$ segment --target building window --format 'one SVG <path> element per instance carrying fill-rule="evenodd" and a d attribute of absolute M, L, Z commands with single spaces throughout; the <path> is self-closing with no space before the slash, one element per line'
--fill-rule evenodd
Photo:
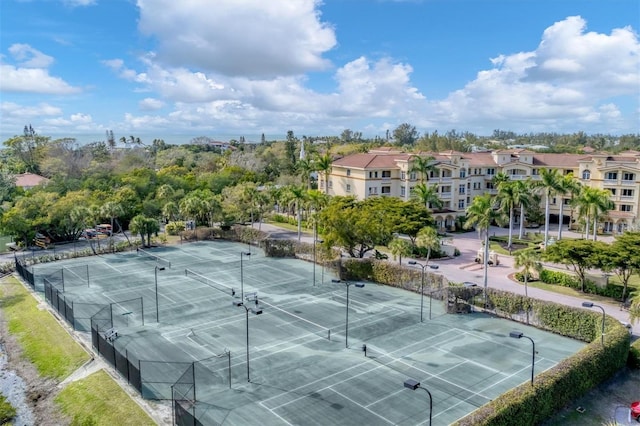
<path fill-rule="evenodd" d="M 328 182 L 328 187 L 331 189 L 333 187 L 332 182 L 330 179 Z"/>
<path fill-rule="evenodd" d="M 410 180 L 416 180 L 417 176 L 417 173 L 415 172 L 410 172 Z"/>
<path fill-rule="evenodd" d="M 464 209 L 465 207 L 465 201 L 463 200 L 459 200 L 458 205 L 458 209 Z"/>
<path fill-rule="evenodd" d="M 401 180 L 404 180 L 402 181 L 406 180 L 406 173 L 407 172 L 403 171 L 401 173 Z"/>
<path fill-rule="evenodd" d="M 622 189 L 622 194 L 620 194 L 624 197 L 633 197 L 633 189 Z"/>
<path fill-rule="evenodd" d="M 351 186 L 350 184 L 346 184 L 346 192 L 349 193 L 351 192 Z"/>
<path fill-rule="evenodd" d="M 346 175 L 349 176 L 351 175 L 351 170 L 349 169 L 346 170 Z"/>
<path fill-rule="evenodd" d="M 486 174 L 489 175 L 495 175 L 495 168 L 488 168 Z"/>
<path fill-rule="evenodd" d="M 617 180 L 617 172 L 607 172 L 605 175 L 605 180 Z"/>
<path fill-rule="evenodd" d="M 589 170 L 584 170 L 582 173 L 582 179 L 585 180 L 590 180 L 590 178 L 591 174 Z"/>
<path fill-rule="evenodd" d="M 390 194 L 391 192 L 391 187 L 389 186 L 382 186 L 381 191 L 382 194 Z"/>
<path fill-rule="evenodd" d="M 573 173 L 573 170 L 569 169 L 565 169 L 564 172 L 565 175 L 568 175 Z"/>
<path fill-rule="evenodd" d="M 564 200 L 563 198 L 563 203 L 565 206 L 570 205 L 571 205 L 572 200 L 567 198 L 565 198 Z"/>
<path fill-rule="evenodd" d="M 465 178 L 466 176 L 466 169 L 462 168 L 461 170 L 460 168 L 459 177 L 461 178 Z"/>
<path fill-rule="evenodd" d="M 372 195 L 376 195 L 378 191 L 378 188 L 376 187 L 369 187 L 369 194 Z"/>
<path fill-rule="evenodd" d="M 635 175 L 636 174 L 632 173 L 625 172 L 624 174 L 623 172 L 622 180 L 625 181 L 634 181 L 635 179 Z"/>
<path fill-rule="evenodd" d="M 620 206 L 620 211 L 627 212 L 631 212 L 633 207 L 632 205 L 622 204 Z"/>
<path fill-rule="evenodd" d="M 494 186 L 493 182 L 486 182 L 486 189 L 491 190 L 495 189 L 494 188 Z"/>
<path fill-rule="evenodd" d="M 403 186 L 402 185 L 400 189 L 401 197 L 405 197 L 406 195 L 406 188 Z"/>
<path fill-rule="evenodd" d="M 556 205 L 554 204 L 556 204 L 556 199 L 557 198 L 553 197 L 551 203 L 552 204 Z"/>
<path fill-rule="evenodd" d="M 440 189 L 440 193 L 445 193 L 450 194 L 451 192 L 451 186 L 449 185 L 445 186 L 442 186 Z"/>
<path fill-rule="evenodd" d="M 409 189 L 409 194 L 412 196 L 414 193 L 414 188 L 412 185 Z"/>
<path fill-rule="evenodd" d="M 532 175 L 537 176 L 539 175 L 539 169 L 535 168 L 533 169 L 532 170 Z"/>
<path fill-rule="evenodd" d="M 382 178 L 391 178 L 391 171 L 387 170 L 386 171 L 382 171 Z"/>
<path fill-rule="evenodd" d="M 465 194 L 465 185 L 463 184 L 464 185 L 459 185 L 459 194 Z"/>
<path fill-rule="evenodd" d="M 616 193 L 617 189 L 615 188 L 607 188 L 611 193 L 611 195 L 616 195 Z"/>

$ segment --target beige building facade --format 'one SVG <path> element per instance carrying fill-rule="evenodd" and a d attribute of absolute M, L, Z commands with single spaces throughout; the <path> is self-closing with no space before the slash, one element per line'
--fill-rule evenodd
<path fill-rule="evenodd" d="M 371 197 L 389 196 L 409 200 L 416 185 L 421 182 L 420 172 L 412 171 L 414 158 L 432 156 L 435 160 L 437 171 L 430 174 L 427 184 L 436 186 L 439 198 L 443 201 L 443 208 L 432 211 L 437 227 L 442 230 L 451 229 L 458 217 L 464 217 L 466 209 L 474 197 L 486 193 L 497 194 L 492 182 L 493 177 L 500 172 L 505 173 L 512 180 L 539 180 L 541 169 L 559 169 L 562 174 L 573 174 L 581 184 L 610 191 L 612 200 L 615 206 L 599 224 L 603 232 L 618 233 L 638 225 L 640 198 L 640 152 L 628 151 L 617 155 L 599 154 L 545 154 L 522 150 L 505 150 L 477 153 L 464 153 L 452 151 L 440 153 L 406 153 L 387 148 L 379 148 L 368 152 L 349 155 L 334 161 L 328 182 L 324 182 L 324 176 L 319 176 L 319 188 L 331 195 L 354 196 L 359 199 Z M 550 222 L 559 223 L 560 202 L 564 204 L 562 223 L 569 224 L 572 213 L 568 198 L 557 196 L 551 200 Z"/>

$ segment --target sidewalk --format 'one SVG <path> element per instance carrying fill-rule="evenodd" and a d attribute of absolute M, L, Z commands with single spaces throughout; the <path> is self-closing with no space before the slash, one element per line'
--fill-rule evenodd
<path fill-rule="evenodd" d="M 461 255 L 454 258 L 432 261 L 440 266 L 438 270 L 429 272 L 444 275 L 449 281 L 458 282 L 472 281 L 483 287 L 483 267 L 474 262 L 477 251 L 482 245 L 477 232 L 469 232 L 453 235 L 453 245 L 460 251 Z M 513 256 L 500 255 L 500 265 L 488 269 L 488 287 L 524 295 L 524 286 L 511 280 L 508 276 L 516 271 L 513 266 L 514 260 Z M 528 295 L 533 298 L 562 304 L 587 310 L 580 305 L 586 299 L 565 295 L 528 286 Z M 261 223 L 261 229 L 270 234 L 272 238 L 283 239 L 298 239 L 297 231 L 293 231 L 270 224 Z M 614 302 L 606 303 L 599 303 L 608 315 L 624 323 L 629 323 L 629 315 L 627 311 L 620 310 L 619 303 Z M 508 228 L 490 227 L 490 235 L 508 235 Z M 313 236 L 303 232 L 300 240 L 307 243 L 313 243 Z M 563 230 L 563 236 L 574 238 L 581 238 L 580 234 Z M 599 240 L 609 242 L 614 241 L 612 236 L 598 236 Z M 555 238 L 557 234 L 557 226 L 550 228 L 549 235 Z M 640 336 L 640 326 L 635 325 L 633 329 L 634 336 Z M 527 232 L 544 232 L 544 227 L 533 230 L 527 228 Z M 514 236 L 518 237 L 517 229 L 514 229 Z M 402 263 L 406 264 L 409 258 L 404 258 Z M 557 269 L 564 266 L 550 265 Z M 598 308 L 593 308 L 595 312 L 600 312 Z M 258 224 L 253 225 L 257 228 Z"/>

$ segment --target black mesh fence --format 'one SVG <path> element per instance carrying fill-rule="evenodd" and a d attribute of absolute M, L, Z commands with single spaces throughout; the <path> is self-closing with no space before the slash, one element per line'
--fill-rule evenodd
<path fill-rule="evenodd" d="M 184 371 L 180 377 L 176 381 L 171 388 L 174 413 L 174 420 L 176 425 L 194 425 L 198 424 L 195 414 L 196 399 L 195 390 L 195 363 L 191 363 Z"/>
<path fill-rule="evenodd" d="M 24 281 L 26 281 L 31 287 L 35 289 L 35 280 L 33 272 L 29 270 L 22 258 L 15 255 L 14 257 L 16 270 Z"/>
<path fill-rule="evenodd" d="M 74 312 L 74 305 L 73 300 L 68 300 L 60 289 L 46 277 L 43 279 L 45 299 L 64 319 L 68 321 L 70 325 L 74 326 L 75 321 Z"/>
<path fill-rule="evenodd" d="M 141 393 L 144 398 L 151 399 L 155 399 L 168 400 L 172 399 L 171 388 L 183 375 L 188 368 L 192 368 L 193 363 L 189 362 L 179 362 L 157 361 L 141 360 L 140 365 L 141 385 L 142 389 Z"/>

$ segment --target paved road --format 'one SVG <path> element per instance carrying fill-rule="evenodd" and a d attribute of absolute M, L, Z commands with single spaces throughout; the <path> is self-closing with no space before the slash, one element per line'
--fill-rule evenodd
<path fill-rule="evenodd" d="M 434 260 L 433 264 L 439 264 L 439 269 L 435 272 L 445 276 L 449 281 L 458 282 L 471 281 L 483 286 L 483 267 L 474 262 L 477 250 L 481 248 L 481 242 L 476 231 L 453 235 L 453 245 L 460 250 L 461 255 L 452 259 Z M 516 271 L 513 266 L 514 262 L 513 257 L 500 255 L 500 265 L 488 269 L 488 287 L 524 295 L 524 286 L 515 282 L 508 277 Z M 528 286 L 528 296 L 538 299 L 555 302 L 574 307 L 580 307 L 584 299 L 535 288 Z M 285 239 L 298 239 L 297 232 L 282 228 L 276 225 L 260 223 L 261 230 L 270 233 L 272 238 Z M 620 310 L 619 304 L 614 302 L 608 303 L 602 302 L 597 304 L 602 306 L 607 314 L 625 323 L 629 322 L 629 316 L 627 311 Z M 491 235 L 508 235 L 508 229 L 493 226 L 490 230 Z M 302 233 L 300 240 L 309 243 L 313 243 L 313 235 Z M 563 231 L 563 235 L 569 237 L 580 237 L 580 234 Z M 640 336 L 640 325 L 635 325 L 633 332 L 635 336 Z M 553 227 L 550 231 L 550 235 L 555 237 L 557 233 L 557 227 Z M 598 239 L 608 242 L 612 241 L 613 237 L 606 236 Z M 543 232 L 542 228 L 527 232 Z M 553 265 L 555 267 L 563 268 L 563 266 Z M 601 311 L 596 308 L 592 308 L 598 312 Z M 259 227 L 256 223 L 254 227 Z"/>

